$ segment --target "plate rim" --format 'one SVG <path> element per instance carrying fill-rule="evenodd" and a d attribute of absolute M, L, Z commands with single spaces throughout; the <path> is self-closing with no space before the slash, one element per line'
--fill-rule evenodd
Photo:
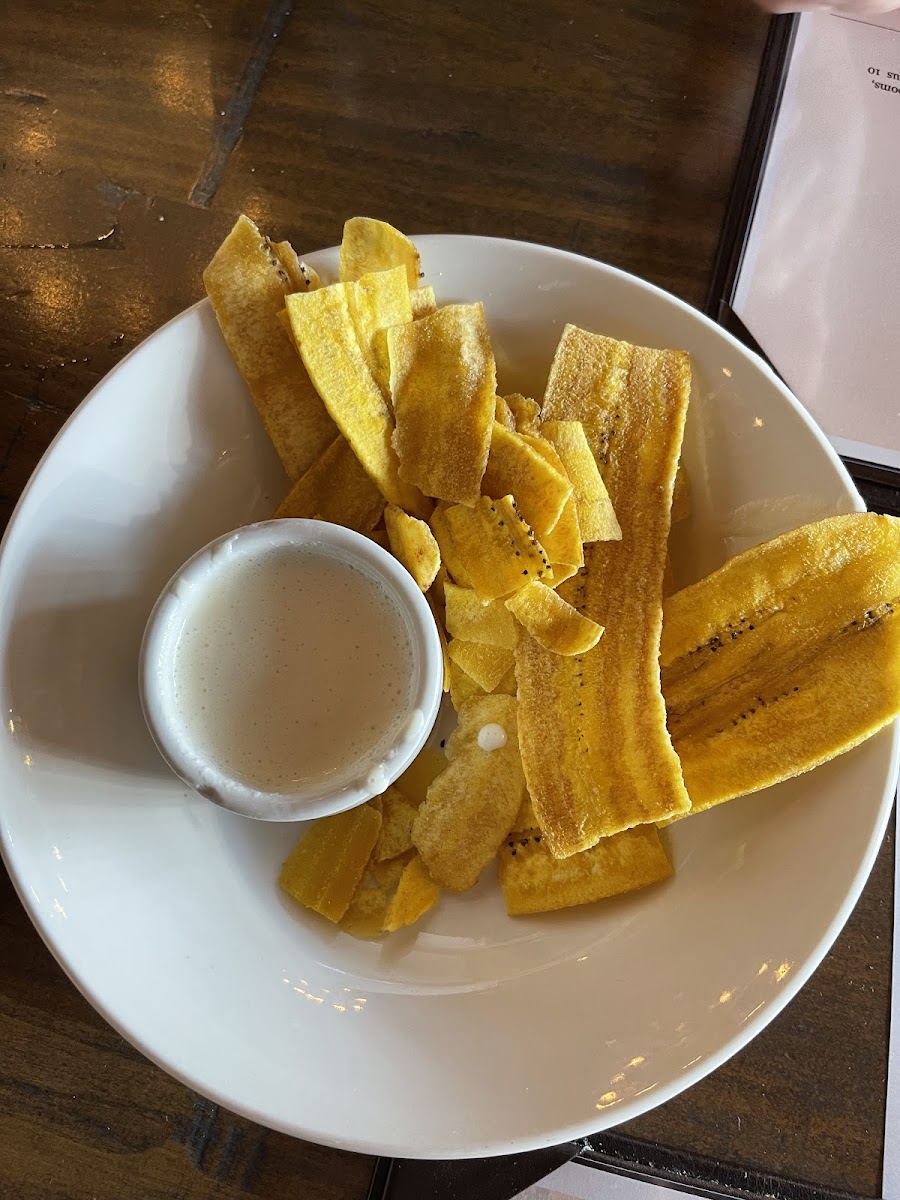
<path fill-rule="evenodd" d="M 900 721 L 890 724 L 892 741 L 889 764 L 877 821 L 845 898 L 804 963 L 796 966 L 774 997 L 716 1051 L 654 1090 L 651 1096 L 634 1098 L 589 1122 L 581 1121 L 546 1129 L 544 1134 L 458 1147 L 449 1143 L 417 1152 L 406 1143 L 368 1142 L 365 1137 L 343 1136 L 278 1119 L 194 1077 L 190 1070 L 159 1055 L 124 1020 L 106 1008 L 87 980 L 77 975 L 62 947 L 56 944 L 48 924 L 30 901 L 25 880 L 17 866 L 15 848 L 9 844 L 6 827 L 0 822 L 0 853 L 17 895 L 35 929 L 59 966 L 85 999 L 115 1031 L 164 1072 L 197 1093 L 263 1127 L 337 1149 L 378 1156 L 407 1157 L 430 1160 L 492 1157 L 541 1149 L 556 1142 L 579 1139 L 639 1117 L 694 1086 L 745 1047 L 782 1012 L 819 967 L 851 915 L 870 876 L 889 821 L 900 768 Z M 801 402 L 761 357 L 698 309 L 659 286 L 600 260 L 537 242 L 501 237 L 446 233 L 411 234 L 411 238 L 421 250 L 431 243 L 454 241 L 476 246 L 481 243 L 539 250 L 601 270 L 650 292 L 700 324 L 764 374 L 803 422 L 842 480 L 857 511 L 865 511 L 864 503 L 838 453 Z M 16 503 L 0 543 L 0 583 L 4 573 L 7 546 L 20 521 L 23 508 L 46 463 L 92 401 L 129 360 L 172 326 L 211 305 L 205 296 L 173 316 L 136 345 L 105 374 L 71 412 L 41 456 Z M 304 252 L 301 259 L 337 254 L 338 246 Z M 6 805 L 0 794 L 0 819 Z"/>

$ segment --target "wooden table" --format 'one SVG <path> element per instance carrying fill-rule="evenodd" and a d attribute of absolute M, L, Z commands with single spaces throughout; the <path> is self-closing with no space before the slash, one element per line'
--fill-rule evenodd
<path fill-rule="evenodd" d="M 533 0 L 525 5 L 481 0 L 330 0 L 292 5 L 290 0 L 172 0 L 126 5 L 117 0 L 6 0 L 0 58 L 0 506 L 5 521 L 46 445 L 92 386 L 134 345 L 202 294 L 200 271 L 240 210 L 304 251 L 337 242 L 344 218 L 362 212 L 388 219 L 407 231 L 457 231 L 532 239 L 601 258 L 702 305 L 765 38 L 767 20 L 746 0 Z M 70 985 L 33 930 L 4 874 L 0 883 L 0 1196 L 17 1200 L 278 1197 L 363 1199 L 372 1161 L 270 1133 L 188 1092 L 123 1042 Z M 890 954 L 890 851 L 887 847 L 846 933 L 796 1001 L 750 1047 L 690 1092 L 616 1132 L 615 1149 L 651 1158 L 669 1148 L 689 1154 L 701 1172 L 728 1163 L 873 1196 L 879 1193 Z"/>

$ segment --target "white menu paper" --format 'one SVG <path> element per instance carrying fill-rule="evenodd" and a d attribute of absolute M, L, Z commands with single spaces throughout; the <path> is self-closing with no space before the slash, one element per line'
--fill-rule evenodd
<path fill-rule="evenodd" d="M 801 19 L 732 305 L 736 313 L 841 454 L 891 467 L 900 467 L 900 11 L 878 17 L 853 18 L 807 13 Z"/>

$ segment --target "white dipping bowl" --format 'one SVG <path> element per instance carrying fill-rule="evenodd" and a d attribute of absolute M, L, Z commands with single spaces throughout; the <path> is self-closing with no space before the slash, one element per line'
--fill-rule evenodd
<path fill-rule="evenodd" d="M 443 660 L 438 631 L 427 600 L 407 570 L 394 557 L 369 538 L 348 529 L 322 521 L 281 518 L 249 525 L 219 537 L 194 554 L 172 577 L 155 604 L 146 627 L 140 653 L 140 694 L 145 720 L 158 749 L 176 774 L 203 796 L 229 810 L 260 820 L 285 821 L 312 819 L 350 809 L 381 793 L 406 770 L 423 746 L 436 720 L 443 689 Z M 202 750 L 187 715 L 176 700 L 175 663 L 179 637 L 194 609 L 220 580 L 249 556 L 299 546 L 355 567 L 379 585 L 394 600 L 409 638 L 412 674 L 408 708 L 396 740 L 377 761 L 361 763 L 359 775 L 287 792 L 264 791 L 234 777 Z M 366 624 L 365 614 L 360 614 L 361 628 Z"/>

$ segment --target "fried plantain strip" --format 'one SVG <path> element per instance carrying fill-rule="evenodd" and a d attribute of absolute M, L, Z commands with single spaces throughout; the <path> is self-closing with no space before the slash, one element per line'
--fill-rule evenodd
<path fill-rule="evenodd" d="M 581 420 L 596 460 L 603 464 L 605 482 L 622 530 L 622 541 L 592 543 L 585 548 L 585 569 L 560 587 L 559 595 L 607 630 L 598 644 L 585 655 L 567 658 L 549 652 L 523 631 L 516 649 L 520 742 L 528 786 L 551 852 L 564 858 L 634 825 L 662 820 L 688 810 L 690 803 L 666 726 L 658 663 L 663 579 L 674 476 L 678 460 L 690 386 L 689 361 L 686 354 L 633 347 L 567 326 L 554 361 L 542 412 L 547 420 Z"/>
<path fill-rule="evenodd" d="M 694 813 L 808 770 L 857 745 L 900 713 L 900 519 L 868 513 L 833 517 L 797 529 L 736 556 L 711 575 L 669 597 L 665 604 L 661 649 L 662 679 L 670 727 Z"/>
<path fill-rule="evenodd" d="M 277 253 L 251 220 L 241 215 L 203 273 L 204 284 L 226 342 L 291 483 L 299 479 L 330 444 L 338 432 L 278 316 L 295 284 L 282 263 L 286 250 Z"/>

